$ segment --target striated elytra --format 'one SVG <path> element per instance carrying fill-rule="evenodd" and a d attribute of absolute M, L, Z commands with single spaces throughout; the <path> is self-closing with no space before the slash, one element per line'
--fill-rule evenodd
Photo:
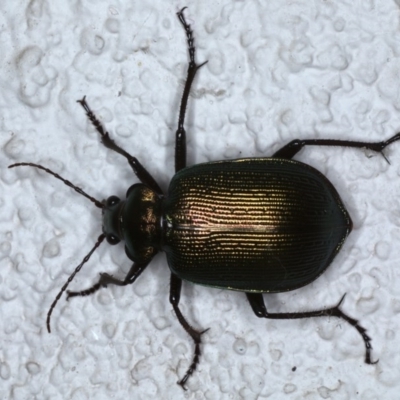
<path fill-rule="evenodd" d="M 312 167 L 291 159 L 305 146 L 332 146 L 364 148 L 379 152 L 400 138 L 399 132 L 387 141 L 372 143 L 322 139 L 295 140 L 284 146 L 269 158 L 253 158 L 222 161 L 186 166 L 186 136 L 184 122 L 189 92 L 196 73 L 203 64 L 196 64 L 194 41 L 190 26 L 185 20 L 182 9 L 177 15 L 187 35 L 189 58 L 188 72 L 181 103 L 176 134 L 175 159 L 175 172 L 165 196 L 155 180 L 139 161 L 116 144 L 93 113 L 84 98 L 79 102 L 100 135 L 105 146 L 125 157 L 141 183 L 135 184 L 128 189 L 125 201 L 113 196 L 100 202 L 54 172 L 40 165 L 31 163 L 20 163 L 9 166 L 32 166 L 46 171 L 92 201 L 103 212 L 103 231 L 93 248 L 63 286 L 50 308 L 47 317 L 47 326 L 50 333 L 50 319 L 53 309 L 70 282 L 105 238 L 111 245 L 124 241 L 126 254 L 133 263 L 128 275 L 121 280 L 103 272 L 98 282 L 87 290 L 71 292 L 67 291 L 68 297 L 89 295 L 110 284 L 122 286 L 132 284 L 149 264 L 157 252 L 164 251 L 171 271 L 170 301 L 180 323 L 195 342 L 193 359 L 185 375 L 178 383 L 183 387 L 198 365 L 200 356 L 201 335 L 205 332 L 192 327 L 181 313 L 179 304 L 182 280 L 209 286 L 245 292 L 250 305 L 257 317 L 277 319 L 295 319 L 326 316 L 338 317 L 352 325 L 362 337 L 365 347 L 365 362 L 372 365 L 370 338 L 363 327 L 340 309 L 344 296 L 336 306 L 308 312 L 269 313 L 265 306 L 262 293 L 283 292 L 307 285 L 324 272 L 342 246 L 352 227 L 351 219 L 336 190 L 326 177 Z"/>

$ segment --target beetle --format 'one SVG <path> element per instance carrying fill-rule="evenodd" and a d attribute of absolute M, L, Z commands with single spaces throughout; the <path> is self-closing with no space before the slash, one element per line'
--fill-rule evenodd
<path fill-rule="evenodd" d="M 100 202 L 54 172 L 38 164 L 30 163 L 17 163 L 8 167 L 29 166 L 44 170 L 89 199 L 102 210 L 102 232 L 93 248 L 76 268 L 55 298 L 47 315 L 47 326 L 49 333 L 52 312 L 71 281 L 105 239 L 113 246 L 124 240 L 126 256 L 132 261 L 132 266 L 124 279 L 118 279 L 106 273 L 102 273 L 97 283 L 83 291 L 67 291 L 67 298 L 91 295 L 101 288 L 111 285 L 125 286 L 134 283 L 158 252 L 165 251 L 171 274 L 169 300 L 180 324 L 194 341 L 194 352 L 191 364 L 179 383 L 183 388 L 199 364 L 201 337 L 207 330 L 194 329 L 182 314 L 179 306 L 182 281 L 219 288 L 244 292 L 255 315 L 260 318 L 279 319 L 296 319 L 333 316 L 344 320 L 354 327 L 362 337 L 365 347 L 365 362 L 371 365 L 371 339 L 357 320 L 348 316 L 340 309 L 344 295 L 336 306 L 313 311 L 299 312 L 269 313 L 264 303 L 263 293 L 285 292 L 307 285 L 316 279 L 325 271 L 341 248 L 352 228 L 351 218 L 335 188 L 325 176 L 314 168 L 292 158 L 305 146 L 330 146 L 363 148 L 382 153 L 386 147 L 400 139 L 400 133 L 385 141 L 372 143 L 355 141 L 320 139 L 293 140 L 274 153 L 271 157 L 238 159 L 204 163 L 188 167 L 186 163 L 186 134 L 184 125 L 189 93 L 197 72 L 206 62 L 196 64 L 193 33 L 184 16 L 185 7 L 176 14 L 186 33 L 189 59 L 186 82 L 181 100 L 175 142 L 175 171 L 166 194 L 139 160 L 117 145 L 89 107 L 85 97 L 78 101 L 99 134 L 103 145 L 125 157 L 139 181 L 128 189 L 125 200 L 112 196 Z"/>

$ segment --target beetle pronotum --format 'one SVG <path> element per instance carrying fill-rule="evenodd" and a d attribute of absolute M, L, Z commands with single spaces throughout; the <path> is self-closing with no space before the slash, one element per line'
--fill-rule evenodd
<path fill-rule="evenodd" d="M 35 163 L 17 163 L 8 167 L 31 166 L 46 171 L 92 201 L 103 212 L 103 231 L 93 248 L 71 275 L 54 300 L 47 315 L 47 327 L 50 333 L 50 318 L 56 304 L 71 281 L 105 238 L 112 245 L 124 240 L 126 253 L 133 263 L 126 277 L 121 280 L 103 272 L 96 284 L 83 291 L 67 291 L 68 297 L 89 295 L 108 285 L 124 286 L 134 283 L 158 251 L 165 251 L 171 272 L 170 301 L 180 323 L 196 344 L 190 368 L 178 383 L 183 387 L 199 363 L 201 336 L 206 331 L 193 328 L 182 314 L 179 307 L 182 279 L 204 285 L 245 292 L 250 305 L 257 317 L 277 319 L 295 319 L 327 316 L 341 318 L 354 327 L 362 337 L 365 347 L 365 362 L 372 365 L 370 338 L 363 327 L 340 309 L 344 296 L 335 307 L 305 312 L 268 313 L 261 293 L 289 291 L 306 285 L 323 273 L 340 249 L 352 227 L 351 219 L 336 190 L 326 177 L 312 167 L 291 159 L 305 146 L 332 146 L 364 148 L 381 153 L 387 146 L 400 139 L 400 132 L 387 141 L 372 143 L 324 139 L 308 140 L 295 140 L 284 146 L 269 158 L 253 158 L 205 163 L 186 167 L 186 135 L 184 124 L 189 92 L 197 71 L 206 63 L 196 64 L 194 41 L 190 26 L 185 20 L 182 9 L 177 15 L 187 35 L 189 58 L 188 71 L 179 113 L 175 150 L 175 174 L 170 183 L 168 192 L 165 196 L 157 182 L 138 160 L 114 142 L 90 108 L 84 96 L 79 102 L 100 135 L 103 145 L 125 157 L 141 183 L 131 186 L 124 201 L 112 195 L 105 201 L 98 201 L 53 171 Z"/>

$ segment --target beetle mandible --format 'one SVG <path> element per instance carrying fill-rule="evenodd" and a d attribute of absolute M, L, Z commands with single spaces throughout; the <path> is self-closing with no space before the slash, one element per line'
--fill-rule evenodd
<path fill-rule="evenodd" d="M 71 275 L 54 300 L 47 315 L 47 328 L 50 333 L 50 320 L 53 309 L 68 285 L 104 239 L 114 245 L 124 240 L 126 253 L 133 265 L 124 279 L 120 280 L 106 273 L 102 273 L 98 282 L 88 289 L 80 291 L 67 291 L 67 297 L 90 295 L 108 285 L 125 286 L 134 283 L 159 251 L 165 251 L 171 274 L 169 299 L 179 322 L 195 343 L 193 359 L 184 377 L 178 382 L 183 388 L 199 363 L 201 336 L 206 331 L 193 328 L 182 314 L 179 307 L 182 280 L 208 286 L 244 292 L 255 315 L 260 318 L 281 319 L 296 319 L 316 317 L 335 317 L 345 320 L 359 332 L 365 345 L 365 362 L 371 365 L 371 339 L 358 321 L 345 314 L 340 308 L 344 295 L 336 306 L 315 311 L 299 312 L 271 313 L 267 311 L 262 294 L 293 290 L 309 284 L 324 272 L 342 246 L 352 227 L 352 221 L 336 190 L 327 178 L 311 166 L 291 159 L 305 146 L 332 146 L 364 148 L 379 152 L 400 138 L 399 132 L 387 141 L 371 143 L 353 141 L 320 139 L 294 140 L 277 151 L 270 158 L 249 158 L 205 163 L 186 167 L 186 133 L 184 127 L 186 109 L 191 86 L 197 72 L 206 62 L 196 64 L 193 33 L 183 14 L 186 7 L 176 14 L 186 33 L 189 57 L 187 76 L 181 101 L 175 143 L 175 172 L 165 196 L 156 181 L 137 159 L 117 145 L 91 110 L 85 98 L 78 101 L 100 135 L 103 145 L 125 157 L 140 182 L 128 188 L 125 201 L 113 196 L 101 202 L 88 195 L 69 181 L 43 166 L 32 163 L 17 163 L 8 167 L 31 166 L 44 170 L 89 199 L 102 210 L 103 219 L 102 232 L 93 248 Z"/>

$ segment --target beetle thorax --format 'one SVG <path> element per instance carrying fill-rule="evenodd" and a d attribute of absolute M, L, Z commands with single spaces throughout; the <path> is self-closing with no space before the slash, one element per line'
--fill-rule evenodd
<path fill-rule="evenodd" d="M 130 258 L 136 261 L 147 259 L 155 254 L 159 248 L 160 242 L 161 198 L 152 190 L 142 184 L 135 184 L 128 189 L 126 200 L 122 201 L 113 195 L 106 201 L 103 213 L 103 231 L 110 243 L 125 241 L 126 252 Z"/>

